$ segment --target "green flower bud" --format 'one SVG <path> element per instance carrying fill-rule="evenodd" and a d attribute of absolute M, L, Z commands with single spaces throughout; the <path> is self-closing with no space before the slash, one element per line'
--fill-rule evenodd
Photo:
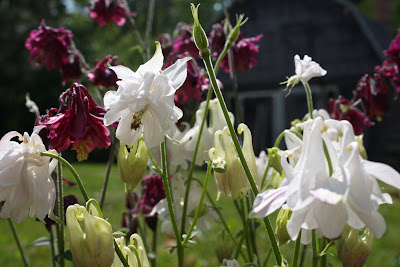
<path fill-rule="evenodd" d="M 236 24 L 234 28 L 230 31 L 226 41 L 225 46 L 229 49 L 236 41 L 239 35 L 240 29 L 240 27 L 246 23 L 248 19 L 247 17 L 243 22 L 244 14 L 239 15 L 241 16 L 236 16 L 237 23 Z"/>
<path fill-rule="evenodd" d="M 281 157 L 280 155 L 281 151 L 279 148 L 275 147 L 267 149 L 268 155 L 268 157 L 271 163 L 271 165 L 282 177 L 283 169 L 281 163 Z"/>
<path fill-rule="evenodd" d="M 221 262 L 222 263 L 224 259 L 231 259 L 234 251 L 235 245 L 226 233 L 224 230 L 217 235 L 216 240 L 216 248 L 215 246 L 216 255 L 220 263 Z"/>
<path fill-rule="evenodd" d="M 363 159 L 367 160 L 368 158 L 366 150 L 363 144 L 363 134 L 356 136 L 355 137 L 355 142 L 356 140 L 359 146 L 360 155 L 361 155 Z"/>
<path fill-rule="evenodd" d="M 112 263 L 114 258 L 113 232 L 110 223 L 100 217 L 90 214 L 85 207 L 76 204 L 68 207 L 66 214 L 66 223 L 68 231 L 68 239 L 71 252 L 72 253 L 74 266 L 80 266 L 84 267 L 99 266 L 109 267 Z M 83 231 L 80 224 L 78 221 L 83 222 L 84 229 Z"/>
<path fill-rule="evenodd" d="M 142 179 L 145 173 L 147 165 L 148 159 L 148 149 L 145 144 L 144 139 L 141 137 L 138 141 L 130 150 L 129 153 L 124 142 L 120 142 L 120 147 L 117 158 L 118 167 L 120 176 L 122 180 L 126 185 L 127 190 L 133 191 L 137 185 Z"/>
<path fill-rule="evenodd" d="M 344 267 L 362 267 L 366 261 L 369 255 L 372 248 L 374 237 L 368 228 L 365 228 L 364 232 L 360 237 L 359 231 L 348 226 L 347 226 L 343 232 L 341 237 L 337 243 L 337 249 L 338 255 Z"/>
<path fill-rule="evenodd" d="M 276 220 L 276 224 L 275 233 L 277 237 L 279 245 L 280 246 L 289 243 L 291 240 L 290 236 L 287 231 L 287 223 L 291 214 L 291 212 L 289 209 L 285 209 L 281 208 L 279 212 Z"/>
<path fill-rule="evenodd" d="M 192 3 L 191 6 L 192 15 L 194 20 L 193 29 L 193 36 L 195 44 L 199 51 L 201 57 L 204 58 L 208 58 L 210 55 L 210 51 L 208 47 L 209 46 L 208 41 L 208 39 L 205 32 L 200 23 L 198 17 L 198 8 L 200 4 L 196 6 Z"/>

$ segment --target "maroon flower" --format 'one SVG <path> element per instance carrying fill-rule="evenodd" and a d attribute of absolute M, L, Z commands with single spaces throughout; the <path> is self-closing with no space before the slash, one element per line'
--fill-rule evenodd
<path fill-rule="evenodd" d="M 382 116 L 388 112 L 389 108 L 389 88 L 385 81 L 383 76 L 378 73 L 375 73 L 373 79 L 367 74 L 362 77 L 359 82 L 356 91 L 357 96 L 361 99 L 367 115 L 368 117 L 377 116 L 377 119 L 380 120 Z"/>
<path fill-rule="evenodd" d="M 389 47 L 389 49 L 384 51 L 384 55 L 387 56 L 391 57 L 392 60 L 396 61 L 397 65 L 400 65 L 400 31 L 395 38 L 394 38 Z"/>
<path fill-rule="evenodd" d="M 134 16 L 134 13 L 128 13 L 128 12 L 122 2 L 115 0 L 95 0 L 93 4 L 90 9 L 90 15 L 100 26 L 104 26 L 107 24 L 111 24 L 114 22 L 119 26 L 125 25 L 127 15 Z"/>
<path fill-rule="evenodd" d="M 38 64 L 45 64 L 48 71 L 55 68 L 61 69 L 63 64 L 67 63 L 70 52 L 69 46 L 74 35 L 69 30 L 62 28 L 56 29 L 45 25 L 45 21 L 43 19 L 41 23 L 37 30 L 31 30 L 30 35 L 25 42 L 25 46 L 30 53 L 30 57 L 29 60 L 34 61 Z"/>
<path fill-rule="evenodd" d="M 213 56 L 218 57 L 219 54 L 223 51 L 225 44 L 226 40 L 226 36 L 224 30 L 224 21 L 220 22 L 222 23 L 217 23 L 213 25 L 212 24 L 212 28 L 209 39 L 210 43 L 211 50 L 214 52 Z"/>
<path fill-rule="evenodd" d="M 80 58 L 75 54 L 77 53 L 72 53 L 69 57 L 67 62 L 63 64 L 61 70 L 62 70 L 63 80 L 63 84 L 64 86 L 67 81 L 74 82 L 79 82 L 82 74 Z"/>
<path fill-rule="evenodd" d="M 140 200 L 135 193 L 133 195 L 130 193 L 127 194 L 127 206 L 130 210 L 123 213 L 122 226 L 129 229 L 129 235 L 137 231 L 138 221 L 136 217 L 140 214 L 145 215 L 150 214 L 156 204 L 161 200 L 165 198 L 165 193 L 164 188 L 160 174 L 155 174 L 151 175 L 149 174 L 143 178 L 142 189 L 142 195 Z M 148 226 L 154 231 L 156 230 L 157 220 L 157 214 L 150 216 L 145 216 L 145 221 Z"/>
<path fill-rule="evenodd" d="M 159 41 L 161 46 L 163 55 L 169 55 L 172 51 L 172 43 L 171 36 L 167 33 L 163 33 L 165 34 L 160 34 L 158 37 L 158 41 Z"/>
<path fill-rule="evenodd" d="M 351 105 L 349 101 L 345 97 L 339 96 L 336 100 L 331 98 L 329 101 L 330 103 L 330 113 L 332 118 L 338 120 L 346 120 L 350 122 L 353 126 L 354 131 L 356 135 L 362 134 L 365 127 L 371 127 L 374 123 L 370 120 L 368 116 L 367 116 L 359 110 Z"/>
<path fill-rule="evenodd" d="M 176 54 L 181 55 L 189 53 L 190 56 L 195 57 L 199 57 L 199 52 L 194 42 L 193 35 L 192 37 L 193 26 L 191 25 L 183 24 L 178 26 L 178 30 L 180 31 L 180 36 L 173 41 L 173 52 Z"/>
<path fill-rule="evenodd" d="M 50 146 L 60 152 L 66 150 L 72 143 L 72 149 L 77 151 L 77 157 L 79 161 L 86 160 L 90 152 L 95 148 L 108 148 L 110 144 L 109 133 L 108 129 L 103 125 L 103 117 L 107 110 L 97 105 L 85 87 L 77 83 L 73 83 L 70 88 L 61 94 L 59 98 L 60 104 L 59 109 L 50 109 L 46 121 L 42 122 L 50 131 L 49 137 L 50 139 Z"/>
<path fill-rule="evenodd" d="M 117 58 L 117 56 L 108 55 L 103 59 L 100 61 L 96 60 L 95 63 L 95 68 L 86 72 L 87 76 L 88 76 L 89 80 L 93 81 L 93 85 L 97 87 L 102 86 L 108 88 L 113 86 L 117 89 L 117 85 L 116 83 L 118 79 L 114 71 L 113 71 L 107 67 L 107 63 L 110 63 L 111 66 L 116 66 L 115 62 Z"/>

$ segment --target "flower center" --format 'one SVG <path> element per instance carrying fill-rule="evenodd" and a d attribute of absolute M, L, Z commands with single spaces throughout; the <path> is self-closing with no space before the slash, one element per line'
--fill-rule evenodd
<path fill-rule="evenodd" d="M 134 113 L 131 125 L 131 129 L 134 130 L 138 129 L 140 127 L 141 123 L 141 119 L 143 115 L 146 111 L 147 110 L 149 105 L 146 105 L 143 109 L 139 111 Z"/>

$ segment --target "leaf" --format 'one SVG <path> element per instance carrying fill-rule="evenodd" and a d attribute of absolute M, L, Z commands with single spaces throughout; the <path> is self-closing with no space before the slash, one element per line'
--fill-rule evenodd
<path fill-rule="evenodd" d="M 39 238 L 34 241 L 33 241 L 32 245 L 33 247 L 46 246 L 50 246 L 51 244 L 50 238 L 46 237 L 41 237 Z"/>

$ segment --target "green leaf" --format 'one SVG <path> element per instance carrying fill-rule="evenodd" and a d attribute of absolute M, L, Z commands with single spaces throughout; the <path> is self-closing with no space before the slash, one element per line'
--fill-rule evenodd
<path fill-rule="evenodd" d="M 33 247 L 46 246 L 50 246 L 51 244 L 50 242 L 50 238 L 46 237 L 41 237 L 39 238 L 34 241 L 33 241 L 32 245 Z"/>

